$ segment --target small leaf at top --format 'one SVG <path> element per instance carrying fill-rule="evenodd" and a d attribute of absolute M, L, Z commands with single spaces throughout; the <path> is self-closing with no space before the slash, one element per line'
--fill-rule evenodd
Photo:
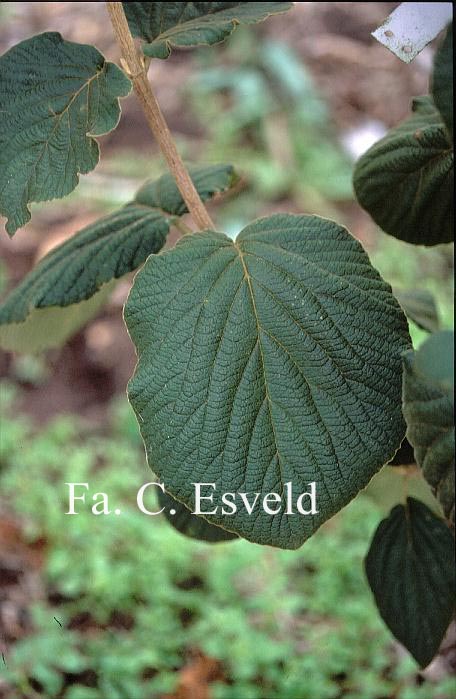
<path fill-rule="evenodd" d="M 116 127 L 120 116 L 119 98 L 127 95 L 132 87 L 130 81 L 116 65 L 107 61 L 95 47 L 65 41 L 59 33 L 49 32 L 28 39 L 14 46 L 0 58 L 0 213 L 9 218 L 6 229 L 10 235 L 30 220 L 28 203 L 60 198 L 71 192 L 78 185 L 79 174 L 86 174 L 96 167 L 99 157 L 98 145 L 94 137 L 107 133 Z"/>
<path fill-rule="evenodd" d="M 146 182 L 135 195 L 135 201 L 146 206 L 160 208 L 171 215 L 180 216 L 188 212 L 188 210 L 172 175 L 168 173 L 162 176 L 157 180 Z M 202 200 L 206 202 L 217 194 L 225 192 L 235 185 L 239 178 L 232 165 L 217 164 L 216 165 L 196 166 L 189 167 L 189 174 Z"/>
<path fill-rule="evenodd" d="M 219 543 L 233 540 L 238 538 L 237 535 L 222 528 L 211 524 L 201 516 L 194 515 L 187 507 L 165 492 L 164 494 L 159 488 L 158 493 L 158 500 L 161 508 L 165 508 L 164 515 L 171 525 L 182 534 L 191 538 L 209 543 Z"/>
<path fill-rule="evenodd" d="M 159 252 L 165 243 L 172 221 L 187 210 L 171 175 L 167 174 L 154 181 L 146 183 L 137 193 L 134 200 L 119 210 L 94 222 L 48 253 L 11 293 L 0 306 L 0 347 L 15 351 L 38 351 L 59 345 L 69 334 L 60 332 L 65 326 L 75 331 L 77 318 L 88 320 L 81 308 L 95 308 L 94 304 L 81 307 L 70 314 L 74 321 L 70 324 L 62 323 L 63 313 L 56 308 L 80 304 L 98 292 L 102 286 L 138 268 L 150 254 Z M 237 178 L 231 165 L 213 165 L 189 168 L 190 175 L 203 201 L 210 199 L 215 193 L 227 190 Z M 53 311 L 43 312 L 54 307 Z"/>
<path fill-rule="evenodd" d="M 395 295 L 403 309 L 407 317 L 419 327 L 429 332 L 436 332 L 439 328 L 439 320 L 437 308 L 434 296 L 428 290 L 416 289 L 407 290 L 395 290 Z"/>
<path fill-rule="evenodd" d="M 280 214 L 256 221 L 242 230 L 235 243 L 222 233 L 206 232 L 184 237 L 172 250 L 150 257 L 136 278 L 125 308 L 125 320 L 138 353 L 138 366 L 129 386 L 129 397 L 138 419 L 151 468 L 163 480 L 169 493 L 195 512 L 195 483 L 215 483 L 214 502 L 219 511 L 204 518 L 251 541 L 286 548 L 298 548 L 319 526 L 352 499 L 399 447 L 405 431 L 401 410 L 401 352 L 410 346 L 406 318 L 387 285 L 373 268 L 359 243 L 341 226 L 318 217 Z M 250 515 L 237 494 L 238 512 L 222 514 L 221 497 L 226 492 L 247 493 L 250 503 L 258 492 L 255 511 Z M 282 497 L 280 512 L 270 515 L 261 503 L 270 492 Z M 302 493 L 305 510 L 312 509 L 312 483 L 316 489 L 317 512 L 308 515 L 298 514 L 296 500 Z M 294 512 L 287 512 L 287 493 Z"/>
<path fill-rule="evenodd" d="M 434 62 L 434 69 L 431 82 L 431 89 L 433 98 L 436 105 L 448 130 L 451 139 L 453 139 L 453 111 L 454 107 L 453 100 L 453 56 L 452 23 L 448 28 L 446 36 L 442 44 L 436 54 Z"/>
<path fill-rule="evenodd" d="M 408 497 L 407 504 L 394 507 L 389 516 L 381 522 L 373 538 L 365 563 L 366 574 L 381 616 L 393 634 L 409 651 L 421 667 L 426 667 L 437 653 L 454 612 L 455 569 L 454 562 L 454 539 L 447 525 L 420 501 Z"/>
<path fill-rule="evenodd" d="M 293 2 L 122 2 L 132 35 L 142 38 L 146 43 L 142 48 L 147 56 L 164 59 L 168 58 L 173 47 L 192 47 L 202 45 L 209 45 L 223 41 L 240 24 L 251 24 L 262 21 L 272 15 L 284 12 L 293 6 Z"/>
<path fill-rule="evenodd" d="M 454 154 L 445 125 L 430 96 L 413 100 L 413 115 L 399 126 L 390 130 L 385 137 L 372 146 L 357 162 L 354 174 L 354 185 L 356 196 L 361 206 L 366 209 L 376 223 L 387 233 L 399 239 L 410 243 L 428 245 L 451 242 L 454 234 L 453 171 Z"/>
<path fill-rule="evenodd" d="M 454 364 L 453 360 L 454 334 L 449 331 L 443 331 L 432 335 L 416 352 L 410 351 L 404 354 L 403 399 L 403 410 L 407 425 L 407 438 L 413 446 L 416 460 L 442 507 L 444 514 L 453 525 L 455 520 L 455 441 L 454 418 Z"/>

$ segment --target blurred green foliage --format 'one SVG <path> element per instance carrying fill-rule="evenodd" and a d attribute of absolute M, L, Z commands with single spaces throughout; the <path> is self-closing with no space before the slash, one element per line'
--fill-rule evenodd
<path fill-rule="evenodd" d="M 435 299 L 439 315 L 440 327 L 449 329 L 454 327 L 454 308 L 453 245 L 440 245 L 433 248 L 426 248 L 405 243 L 385 234 L 379 230 L 375 248 L 369 255 L 372 263 L 393 288 L 410 289 L 417 288 L 431 292 Z M 410 323 L 410 330 L 414 347 L 418 346 L 429 336 L 427 332 Z"/>
<path fill-rule="evenodd" d="M 133 415 L 125 399 L 112 405 L 110 424 L 103 429 L 92 428 L 72 416 L 60 417 L 39 430 L 14 410 L 15 389 L 6 382 L 1 391 L 2 424 L 0 486 L 2 502 L 22 519 L 28 541 L 46 540 L 46 556 L 42 576 L 49 597 L 30 606 L 34 632 L 9 648 L 3 673 L 9 685 L 9 699 L 21 699 L 44 695 L 48 699 L 136 699 L 161 696 L 175 687 L 180 669 L 196 649 L 221 661 L 226 680 L 211 685 L 215 699 L 348 699 L 447 699 L 456 688 L 453 678 L 418 686 L 415 663 L 397 648 L 379 618 L 362 572 L 362 557 L 381 513 L 371 500 L 362 495 L 325 526 L 298 551 L 283 551 L 239 541 L 211 546 L 192 541 L 177 533 L 162 517 L 148 518 L 137 509 L 135 499 L 138 488 L 150 479 Z M 92 516 L 88 505 L 79 504 L 80 515 L 66 515 L 69 482 L 90 482 L 90 492 L 108 492 L 111 508 L 121 507 L 122 515 Z"/>
<path fill-rule="evenodd" d="M 239 226 L 264 213 L 267 202 L 291 197 L 303 211 L 327 212 L 330 201 L 352 199 L 351 164 L 337 141 L 325 102 L 321 98 L 306 67 L 288 44 L 277 40 L 260 40 L 252 43 L 249 31 L 240 30 L 215 55 L 202 48 L 198 53 L 199 64 L 186 92 L 194 113 L 208 135 L 201 147 L 199 157 L 213 163 L 227 156 L 246 177 L 250 187 L 248 193 L 237 198 L 236 207 L 239 218 Z M 221 214 L 225 223 L 230 214 L 229 209 Z"/>

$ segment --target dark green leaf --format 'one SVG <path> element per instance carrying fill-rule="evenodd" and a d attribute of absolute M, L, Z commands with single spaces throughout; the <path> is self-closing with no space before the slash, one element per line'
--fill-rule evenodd
<path fill-rule="evenodd" d="M 146 206 L 160 208 L 166 212 L 178 216 L 185 214 L 188 210 L 177 187 L 174 179 L 171 174 L 165 174 L 157 180 L 145 183 L 136 194 L 135 201 Z M 223 165 L 195 166 L 188 168 L 192 180 L 202 200 L 206 201 L 218 194 L 226 191 L 235 185 L 239 178 L 232 165 Z"/>
<path fill-rule="evenodd" d="M 223 41 L 240 24 L 251 24 L 262 21 L 272 15 L 284 12 L 292 7 L 293 3 L 289 2 L 123 2 L 125 13 L 132 33 L 147 42 L 143 47 L 144 53 L 151 57 L 167 59 L 173 47 L 192 47 L 200 45 L 209 45 Z"/>
<path fill-rule="evenodd" d="M 131 88 L 131 82 L 115 64 L 107 62 L 97 49 L 91 46 L 64 41 L 59 33 L 49 32 L 28 39 L 15 46 L 0 58 L 0 212 L 9 219 L 5 229 L 11 235 L 31 219 L 27 203 L 64 197 L 78 185 L 79 174 L 85 174 L 93 170 L 99 159 L 98 145 L 94 137 L 102 135 L 116 128 L 120 115 L 119 97 L 127 96 Z"/>
<path fill-rule="evenodd" d="M 181 533 L 191 538 L 211 543 L 225 542 L 238 538 L 237 535 L 227 531 L 220 527 L 211 524 L 201 516 L 196 516 L 186 507 L 167 493 L 158 490 L 158 498 L 160 506 L 165 508 L 164 514 L 172 526 Z M 172 510 L 175 514 L 170 514 Z"/>
<path fill-rule="evenodd" d="M 444 42 L 437 52 L 434 63 L 434 69 L 431 86 L 433 99 L 449 132 L 451 139 L 453 139 L 453 111 L 454 107 L 453 100 L 453 54 L 452 25 L 450 25 L 447 32 Z"/>
<path fill-rule="evenodd" d="M 454 390 L 454 369 L 453 358 L 454 336 L 452 332 L 444 331 L 431 336 L 420 348 L 417 352 L 409 351 L 404 356 L 403 399 L 403 410 L 407 425 L 407 436 L 414 449 L 416 461 L 423 471 L 424 476 L 433 489 L 441 504 L 446 517 L 454 524 L 455 514 L 455 498 L 454 494 L 455 474 Z"/>
<path fill-rule="evenodd" d="M 354 189 L 359 202 L 385 232 L 409 243 L 431 245 L 453 241 L 454 217 L 453 192 L 453 150 L 444 124 L 430 97 L 422 97 L 414 100 L 412 116 L 399 126 L 389 131 L 386 136 L 369 149 L 357 162 L 354 174 Z"/>
<path fill-rule="evenodd" d="M 113 289 L 114 282 L 109 282 L 90 298 L 65 308 L 56 306 L 43 308 L 32 308 L 24 321 L 20 323 L 8 322 L 0 325 L 0 345 L 4 350 L 31 353 L 40 352 L 44 350 L 61 346 L 70 337 L 93 318 L 106 303 Z"/>
<path fill-rule="evenodd" d="M 37 351 L 60 344 L 69 334 L 60 332 L 67 326 L 67 321 L 62 324 L 63 313 L 58 309 L 44 314 L 42 309 L 77 304 L 89 298 L 108 282 L 138 268 L 150 254 L 156 253 L 163 247 L 172 221 L 186 210 L 184 202 L 171 176 L 167 174 L 143 186 L 136 195 L 135 200 L 118 211 L 103 218 L 83 229 L 45 256 L 0 306 L 0 345 L 6 349 L 18 351 Z M 216 193 L 228 189 L 236 178 L 232 166 L 221 165 L 191 168 L 190 174 L 203 200 L 207 200 Z M 98 305 L 86 305 L 68 315 L 68 328 L 77 329 L 76 318 L 88 320 L 82 310 L 99 309 Z"/>
<path fill-rule="evenodd" d="M 0 323 L 17 323 L 24 320 L 32 308 L 42 308 L 52 306 L 67 306 L 89 298 L 104 284 L 114 278 L 118 278 L 139 266 L 150 253 L 159 251 L 164 244 L 169 228 L 169 222 L 159 211 L 132 203 L 86 227 L 47 254 L 34 269 L 10 295 L 7 301 L 0 309 Z"/>
<path fill-rule="evenodd" d="M 205 232 L 183 238 L 174 249 L 150 258 L 136 278 L 125 309 L 125 319 L 140 358 L 128 394 L 137 415 L 151 467 L 166 484 L 167 491 L 195 512 L 194 483 L 216 482 L 215 504 L 225 492 L 260 493 L 259 501 L 271 491 L 285 496 L 285 483 L 292 482 L 294 514 L 286 514 L 284 503 L 279 514 L 267 515 L 259 503 L 251 517 L 240 504 L 237 514 L 204 516 L 210 521 L 253 541 L 285 548 L 296 548 L 361 489 L 398 448 L 405 431 L 401 410 L 401 351 L 410 346 L 405 316 L 385 283 L 371 265 L 360 245 L 341 226 L 318 217 L 281 214 L 257 221 L 245 228 L 234 243 L 222 233 Z M 296 515 L 296 497 L 316 482 L 318 514 Z M 311 498 L 303 499 L 307 510 Z"/>
<path fill-rule="evenodd" d="M 405 646 L 422 667 L 427 666 L 437 652 L 452 617 L 454 609 L 455 570 L 454 563 L 454 539 L 444 521 L 433 514 L 426 505 L 412 498 L 407 498 L 407 504 L 394 507 L 388 518 L 381 522 L 374 536 L 365 563 L 366 574 L 382 618 L 396 638 Z"/>
<path fill-rule="evenodd" d="M 431 382 L 435 383 L 443 389 L 452 390 L 454 386 L 454 331 L 446 330 L 434 334 L 426 340 L 415 354 L 414 359 L 415 372 L 422 377 Z"/>
<path fill-rule="evenodd" d="M 414 289 L 412 290 L 396 290 L 395 295 L 403 309 L 407 317 L 419 327 L 429 332 L 436 332 L 439 328 L 439 320 L 437 308 L 433 295 L 426 290 Z"/>

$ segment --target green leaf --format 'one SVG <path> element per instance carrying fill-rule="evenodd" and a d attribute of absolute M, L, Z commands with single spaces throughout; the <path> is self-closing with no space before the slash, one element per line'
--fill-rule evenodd
<path fill-rule="evenodd" d="M 253 516 L 239 503 L 238 513 L 205 515 L 205 519 L 255 542 L 296 549 L 327 519 L 349 502 L 399 447 L 405 431 L 401 411 L 401 351 L 410 346 L 406 319 L 386 283 L 371 266 L 359 243 L 342 227 L 319 217 L 280 214 L 257 221 L 245 228 L 234 242 L 221 233 L 205 232 L 183 238 L 174 249 L 150 258 L 137 276 L 125 308 L 125 320 L 138 353 L 138 366 L 129 386 L 129 397 L 139 422 L 151 469 L 161 477 L 171 495 L 195 512 L 195 483 L 216 482 L 215 503 L 227 492 L 261 493 Z M 262 498 L 272 491 L 285 496 L 287 482 L 292 482 L 294 514 L 286 514 L 284 502 L 279 513 L 271 516 L 261 508 Z M 296 499 L 316 482 L 318 512 L 312 516 L 296 514 Z M 307 510 L 310 497 L 303 499 Z"/>
<path fill-rule="evenodd" d="M 68 316 L 69 320 L 62 323 L 63 314 L 59 309 L 44 314 L 42 309 L 79 304 L 92 296 L 106 283 L 138 268 L 150 254 L 158 252 L 164 245 L 171 225 L 176 216 L 186 212 L 185 204 L 171 176 L 167 174 L 152 182 L 146 183 L 138 192 L 133 202 L 81 230 L 68 240 L 48 253 L 12 292 L 0 307 L 0 345 L 7 349 L 17 351 L 36 351 L 60 345 L 69 335 L 65 328 L 75 331 L 77 318 L 87 321 L 84 309 L 89 311 L 93 306 L 83 306 Z M 228 189 L 237 178 L 231 165 L 190 168 L 190 174 L 203 200 L 207 200 L 216 193 Z M 94 303 L 93 308 L 98 310 L 100 306 Z"/>
<path fill-rule="evenodd" d="M 389 131 L 386 136 L 369 149 L 357 162 L 354 174 L 354 185 L 356 196 L 361 206 L 366 209 L 376 223 L 387 233 L 409 243 L 428 245 L 451 242 L 453 238 L 454 220 L 453 189 L 453 149 L 444 124 L 430 97 L 423 97 L 413 100 L 413 115 L 399 126 Z"/>
<path fill-rule="evenodd" d="M 439 328 L 439 320 L 437 308 L 434 297 L 429 291 L 416 289 L 410 290 L 396 290 L 395 295 L 403 309 L 407 317 L 419 327 L 429 332 L 436 332 Z"/>
<path fill-rule="evenodd" d="M 450 25 L 443 43 L 436 54 L 434 62 L 434 69 L 431 84 L 431 89 L 434 102 L 440 113 L 452 140 L 453 140 L 453 111 L 454 107 L 453 100 L 453 54 L 452 25 Z"/>
<path fill-rule="evenodd" d="M 158 211 L 133 203 L 99 220 L 83 229 L 47 254 L 10 295 L 0 309 L 0 324 L 22 322 L 33 308 L 43 308 L 51 306 L 67 306 L 89 298 L 104 284 L 114 278 L 118 278 L 139 266 L 150 253 L 159 251 L 165 242 L 170 222 Z"/>
<path fill-rule="evenodd" d="M 64 197 L 77 186 L 80 174 L 86 174 L 96 167 L 99 157 L 99 147 L 94 137 L 107 133 L 115 128 L 120 118 L 119 98 L 127 95 L 132 87 L 130 81 L 116 65 L 107 61 L 95 47 L 65 41 L 57 32 L 47 32 L 26 40 L 13 47 L 0 58 L 0 108 L 1 116 L 0 143 L 0 213 L 8 217 L 7 232 L 11 235 L 31 219 L 28 203 Z"/>
<path fill-rule="evenodd" d="M 157 180 L 146 182 L 135 195 L 135 201 L 146 206 L 160 208 L 171 215 L 180 216 L 188 212 L 187 208 L 178 189 L 174 179 L 171 174 L 165 174 Z M 232 188 L 240 179 L 232 165 L 220 164 L 205 166 L 194 166 L 189 168 L 190 176 L 202 200 L 206 201 Z"/>
<path fill-rule="evenodd" d="M 407 504 L 394 507 L 389 516 L 381 522 L 374 536 L 365 563 L 366 574 L 381 616 L 393 634 L 409 651 L 421 667 L 426 667 L 436 654 L 450 622 L 454 609 L 455 570 L 454 565 L 454 539 L 444 521 L 437 517 L 423 503 L 408 497 Z"/>
<path fill-rule="evenodd" d="M 192 47 L 202 45 L 209 45 L 220 42 L 230 35 L 239 24 L 253 24 L 264 20 L 272 15 L 285 12 L 294 5 L 290 2 L 149 2 L 122 2 L 132 34 L 148 42 L 142 47 L 145 55 L 166 60 L 174 47 Z"/>
<path fill-rule="evenodd" d="M 86 301 L 82 301 L 66 308 L 56 306 L 43 308 L 31 308 L 24 322 L 19 323 L 9 322 L 0 325 L 0 345 L 4 350 L 31 353 L 40 352 L 47 349 L 59 347 L 95 316 L 106 303 L 113 289 L 114 281 L 103 286 L 99 291 Z"/>
<path fill-rule="evenodd" d="M 172 526 L 182 534 L 191 538 L 211 543 L 225 542 L 238 538 L 237 535 L 227 531 L 222 528 L 209 523 L 203 517 L 195 515 L 186 507 L 167 493 L 158 490 L 158 499 L 160 506 L 165 508 L 164 515 Z M 175 514 L 170 514 L 172 510 Z"/>
<path fill-rule="evenodd" d="M 414 363 L 416 373 L 420 376 L 446 390 L 453 390 L 454 384 L 454 332 L 449 330 L 445 330 L 434 334 L 424 342 L 415 354 Z"/>
<path fill-rule="evenodd" d="M 417 352 L 409 351 L 404 356 L 403 397 L 403 410 L 407 425 L 407 436 L 414 449 L 416 461 L 423 471 L 423 475 L 431 486 L 442 506 L 445 515 L 454 525 L 455 517 L 455 442 L 454 419 L 454 367 L 453 358 L 454 334 L 448 330 L 433 335 L 421 346 Z"/>

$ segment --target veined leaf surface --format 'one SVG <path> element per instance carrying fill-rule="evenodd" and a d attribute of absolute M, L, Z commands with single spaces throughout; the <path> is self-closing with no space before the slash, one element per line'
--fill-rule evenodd
<path fill-rule="evenodd" d="M 399 126 L 390 130 L 385 137 L 372 146 L 357 162 L 354 174 L 354 185 L 356 196 L 361 206 L 366 209 L 376 223 L 387 233 L 399 239 L 410 243 L 428 245 L 451 242 L 454 237 L 454 208 L 453 197 L 454 175 L 453 165 L 454 159 L 453 148 L 441 116 L 430 97 L 421 97 L 414 100 L 413 115 Z"/>
<path fill-rule="evenodd" d="M 150 207 L 158 208 L 175 216 L 180 216 L 189 212 L 172 175 L 168 173 L 155 180 L 146 182 L 138 191 L 135 196 L 135 202 Z M 208 201 L 216 195 L 226 192 L 238 182 L 239 178 L 232 165 L 221 164 L 201 165 L 189 167 L 189 173 L 194 185 L 203 201 Z"/>
<path fill-rule="evenodd" d="M 455 518 L 455 441 L 454 418 L 454 366 L 453 362 L 454 334 L 448 330 L 433 334 L 416 352 L 410 351 L 404 354 L 403 400 L 403 410 L 407 425 L 407 436 L 414 449 L 416 461 L 423 471 L 424 476 L 433 489 L 442 506 L 445 515 L 454 526 Z"/>
<path fill-rule="evenodd" d="M 292 7 L 293 3 L 289 2 L 123 2 L 125 13 L 132 33 L 147 42 L 142 48 L 145 54 L 151 57 L 167 59 L 173 47 L 191 47 L 201 45 L 209 45 L 223 41 L 240 24 L 251 24 L 262 21 L 272 15 L 284 12 Z"/>
<path fill-rule="evenodd" d="M 50 251 L 10 294 L 0 306 L 0 345 L 6 349 L 16 351 L 36 351 L 59 345 L 68 335 L 70 330 L 78 329 L 77 320 L 86 321 L 90 316 L 84 311 L 99 310 L 100 304 L 81 304 L 98 292 L 105 284 L 138 268 L 150 254 L 159 252 L 165 243 L 171 225 L 177 216 L 186 212 L 186 207 L 171 175 L 165 174 L 157 180 L 145 184 L 138 192 L 133 201 L 117 211 L 87 226 L 61 245 Z M 211 165 L 190 168 L 190 174 L 203 200 L 209 200 L 215 193 L 227 190 L 237 178 L 231 165 Z M 67 311 L 69 320 L 64 322 L 65 312 L 58 309 L 78 303 L 78 310 Z M 107 296 L 97 296 L 99 301 Z"/>
<path fill-rule="evenodd" d="M 115 284 L 112 280 L 110 283 L 104 285 L 94 295 L 87 299 L 73 304 L 68 307 L 53 306 L 31 309 L 23 322 L 18 323 L 8 322 L 0 325 L 0 345 L 4 350 L 28 353 L 37 353 L 49 349 L 59 347 L 96 316 L 107 302 Z"/>
<path fill-rule="evenodd" d="M 86 174 L 96 167 L 99 157 L 98 145 L 94 137 L 107 133 L 116 127 L 120 116 L 119 98 L 128 95 L 132 83 L 115 64 L 108 62 L 96 48 L 63 40 L 59 33 L 47 32 L 28 39 L 13 47 L 0 58 L 0 213 L 9 218 L 5 229 L 11 235 L 31 219 L 28 203 L 60 198 L 70 193 L 78 183 L 80 174 Z"/>
<path fill-rule="evenodd" d="M 159 488 L 158 493 L 158 499 L 160 506 L 165 508 L 164 515 L 170 524 L 178 531 L 182 534 L 191 538 L 209 543 L 217 543 L 229 541 L 237 539 L 237 535 L 230 532 L 220 527 L 211 524 L 201 516 L 196 516 L 184 505 L 165 492 L 164 494 Z"/>
<path fill-rule="evenodd" d="M 455 569 L 454 562 L 454 538 L 444 521 L 432 513 L 425 504 L 409 497 L 406 504 L 394 507 L 389 516 L 381 522 L 373 538 L 365 564 L 367 577 L 381 615 L 388 627 L 396 637 L 409 651 L 422 667 L 427 666 L 437 652 L 454 612 Z"/>
<path fill-rule="evenodd" d="M 271 491 L 285 497 L 287 483 L 292 482 L 294 514 L 267 514 L 259 504 L 250 516 L 242 506 L 234 515 L 204 515 L 207 520 L 255 542 L 293 549 L 301 545 L 321 524 L 350 501 L 399 447 L 405 431 L 401 410 L 401 352 L 410 346 L 406 318 L 387 285 L 373 268 L 360 245 L 342 226 L 318 217 L 280 214 L 254 222 L 245 228 L 234 242 L 222 233 L 205 232 L 184 238 L 174 249 L 150 258 L 137 276 L 125 308 L 125 319 L 139 356 L 137 370 L 129 385 L 129 397 L 139 421 L 151 469 L 166 483 L 167 492 L 195 512 L 194 483 L 215 482 L 217 502 L 225 492 L 259 493 L 259 501 Z M 306 516 L 296 513 L 296 498 L 316 482 L 318 513 Z"/>

